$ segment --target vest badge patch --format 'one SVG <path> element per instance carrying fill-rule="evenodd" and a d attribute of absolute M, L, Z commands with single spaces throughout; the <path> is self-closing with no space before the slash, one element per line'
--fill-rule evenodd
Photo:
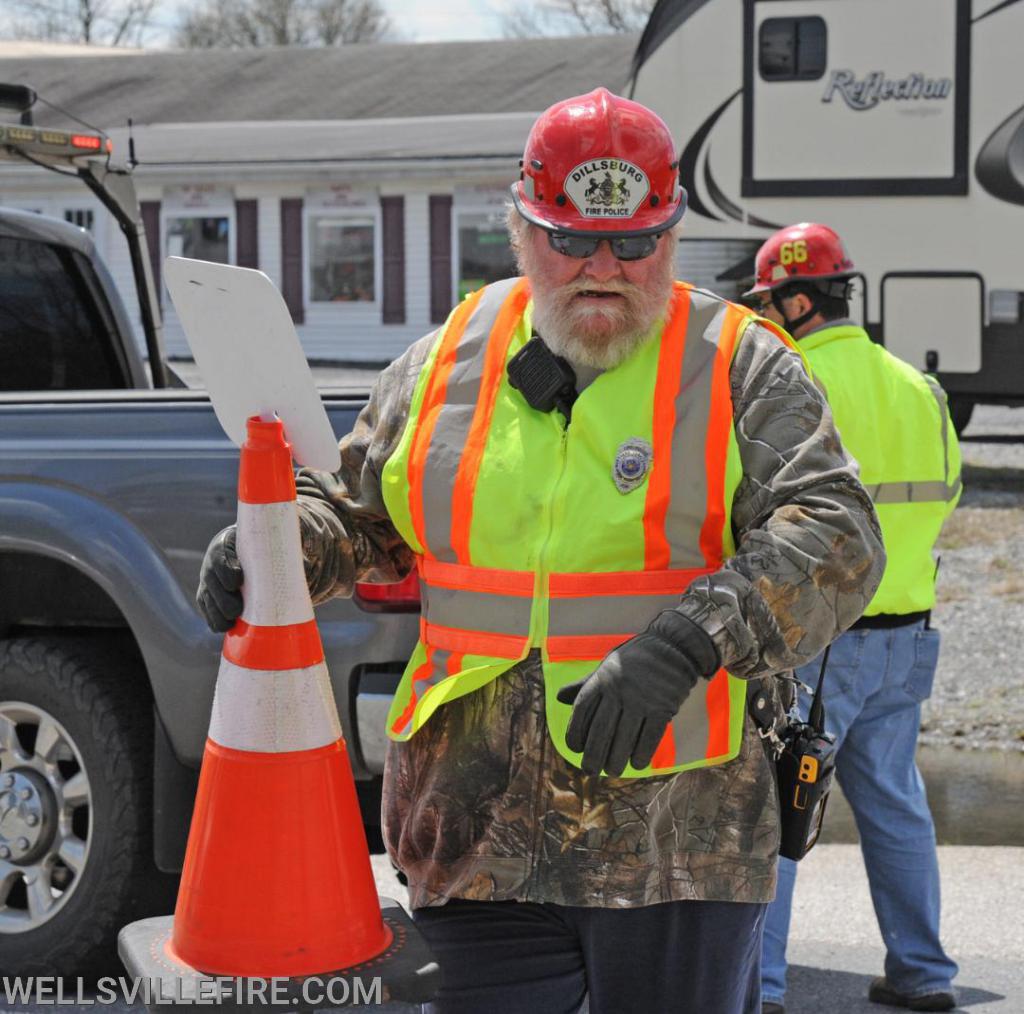
<path fill-rule="evenodd" d="M 617 451 L 612 472 L 612 476 L 619 493 L 627 494 L 641 485 L 649 472 L 653 458 L 653 448 L 649 442 L 641 438 L 631 438 L 620 445 Z"/>

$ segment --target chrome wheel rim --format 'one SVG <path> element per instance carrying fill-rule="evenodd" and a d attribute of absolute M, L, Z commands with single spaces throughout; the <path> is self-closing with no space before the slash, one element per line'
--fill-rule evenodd
<path fill-rule="evenodd" d="M 0 933 L 28 933 L 49 921 L 62 909 L 77 888 L 88 859 L 93 829 L 93 811 L 89 778 L 79 750 L 65 728 L 49 713 L 26 702 L 0 700 Z"/>

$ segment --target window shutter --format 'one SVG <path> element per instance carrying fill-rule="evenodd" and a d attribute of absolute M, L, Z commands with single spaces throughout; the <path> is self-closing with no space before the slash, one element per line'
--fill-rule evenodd
<path fill-rule="evenodd" d="M 452 207 L 452 195 L 430 195 L 429 202 L 431 322 L 436 323 L 444 323 L 452 307 L 451 225 Z"/>
<path fill-rule="evenodd" d="M 304 323 L 302 228 L 303 210 L 303 200 L 299 198 L 283 198 L 280 203 L 281 208 L 282 278 L 282 293 L 293 320 L 297 324 Z"/>
<path fill-rule="evenodd" d="M 382 220 L 383 279 L 382 324 L 400 324 L 406 322 L 405 291 L 405 247 L 404 224 L 404 196 L 387 196 L 381 198 Z"/>
<path fill-rule="evenodd" d="M 239 267 L 258 269 L 257 199 L 246 199 L 235 201 L 235 218 L 237 234 L 236 245 L 236 262 Z"/>
<path fill-rule="evenodd" d="M 160 270 L 161 261 L 160 212 L 161 203 L 157 201 L 140 201 L 140 209 L 143 226 L 145 230 L 147 246 L 150 259 L 154 286 L 158 302 L 162 305 L 162 290 Z"/>

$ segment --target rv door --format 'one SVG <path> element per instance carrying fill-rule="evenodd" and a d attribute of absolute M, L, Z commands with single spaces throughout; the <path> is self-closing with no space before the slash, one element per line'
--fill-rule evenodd
<path fill-rule="evenodd" d="M 941 3 L 930 0 L 840 0 L 826 4 L 812 0 L 745 0 L 743 183 L 744 197 L 966 194 L 969 33 L 969 0 Z"/>

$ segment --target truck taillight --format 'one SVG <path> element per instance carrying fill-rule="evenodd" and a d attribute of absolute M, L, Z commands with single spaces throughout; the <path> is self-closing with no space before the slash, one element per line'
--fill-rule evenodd
<path fill-rule="evenodd" d="M 360 582 L 356 584 L 354 597 L 359 606 L 368 612 L 418 612 L 420 608 L 420 595 L 418 574 L 415 569 L 401 582 L 386 584 Z"/>

